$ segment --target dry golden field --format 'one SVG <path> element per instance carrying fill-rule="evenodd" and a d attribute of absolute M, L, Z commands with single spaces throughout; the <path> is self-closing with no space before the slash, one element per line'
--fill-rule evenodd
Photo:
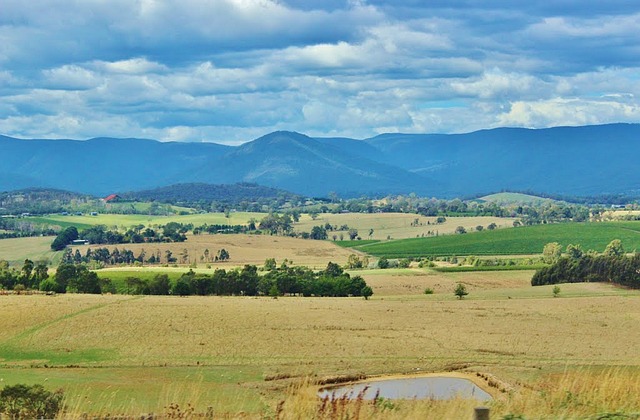
<path fill-rule="evenodd" d="M 314 226 L 329 224 L 339 227 L 346 224 L 351 228 L 356 228 L 362 239 L 368 239 L 385 240 L 389 237 L 396 239 L 414 238 L 421 235 L 427 236 L 428 231 L 436 232 L 441 235 L 454 233 L 458 226 L 463 226 L 467 231 L 471 231 L 481 224 L 485 229 L 489 224 L 494 223 L 500 228 L 512 227 L 515 219 L 492 217 L 448 217 L 445 223 L 436 224 L 436 217 L 425 217 L 414 214 L 396 213 L 348 213 L 344 214 L 319 214 L 315 221 L 308 215 L 302 215 L 299 222 L 294 224 L 294 230 L 298 232 L 310 232 Z M 345 239 L 349 240 L 347 231 L 333 231 L 328 232 L 330 240 L 334 234 L 338 236 L 342 233 Z M 369 236 L 370 229 L 374 229 L 373 235 Z M 417 219 L 418 225 L 414 224 Z"/>
<path fill-rule="evenodd" d="M 394 273 L 362 272 L 377 293 L 372 299 L 346 298 L 145 297 L 73 295 L 43 296 L 0 296 L 3 327 L 0 334 L 0 383 L 34 382 L 67 389 L 68 402 L 78 412 L 160 412 L 169 402 L 194 403 L 199 411 L 213 405 L 218 413 L 247 412 L 254 416 L 273 414 L 279 400 L 284 398 L 290 414 L 315 403 L 288 388 L 302 378 L 360 374 L 384 375 L 455 370 L 499 379 L 499 388 L 514 389 L 511 398 L 493 388 L 498 398 L 492 405 L 500 414 L 520 412 L 537 419 L 533 401 L 539 401 L 539 391 L 566 381 L 576 388 L 576 402 L 595 390 L 577 390 L 583 378 L 595 383 L 604 368 L 620 369 L 616 377 L 627 378 L 627 389 L 639 389 L 640 345 L 640 293 L 601 284 L 562 284 L 560 297 L 553 299 L 550 287 L 531 287 L 525 284 L 526 273 L 449 273 L 430 276 L 398 270 Z M 471 294 L 464 300 L 457 300 L 448 288 L 458 282 L 467 284 Z M 596 413 L 623 403 L 609 397 L 609 403 L 592 408 Z M 393 415 L 400 418 L 420 409 L 409 405 Z M 436 287 L 434 295 L 417 294 L 424 284 Z M 544 409 L 548 414 L 559 406 Z M 566 390 L 557 391 L 565 398 Z"/>
<path fill-rule="evenodd" d="M 188 263 L 197 263 L 201 269 L 208 265 L 200 258 L 207 248 L 213 258 L 220 248 L 227 250 L 230 255 L 230 260 L 223 263 L 214 263 L 211 268 L 226 268 L 240 266 L 247 264 L 262 265 L 267 258 L 274 258 L 280 263 L 287 259 L 297 265 L 303 265 L 316 268 L 325 268 L 329 261 L 344 265 L 350 255 L 357 251 L 345 249 L 326 241 L 307 240 L 282 236 L 230 234 L 218 235 L 189 235 L 187 241 L 179 243 L 127 244 L 104 246 L 111 250 L 115 248 L 132 250 L 136 256 L 144 249 L 148 256 L 159 251 L 164 262 L 165 250 L 171 250 L 174 256 L 180 259 L 180 254 L 186 249 L 188 253 Z M 103 247 L 87 245 L 76 247 L 84 254 L 87 248 Z"/>
<path fill-rule="evenodd" d="M 519 289 L 525 289 L 530 293 L 536 289 L 530 289 L 530 283 L 533 271 L 498 272 L 442 273 L 427 269 L 415 269 L 397 269 L 353 271 L 352 275 L 361 275 L 374 290 L 376 296 L 395 296 L 408 298 L 409 296 L 422 295 L 427 287 L 438 293 L 452 293 L 458 282 L 464 282 L 468 291 L 481 293 L 506 291 L 513 294 Z"/>

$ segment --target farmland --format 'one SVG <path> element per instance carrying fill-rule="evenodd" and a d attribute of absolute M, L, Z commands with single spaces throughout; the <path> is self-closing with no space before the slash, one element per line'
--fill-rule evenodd
<path fill-rule="evenodd" d="M 492 374 L 516 389 L 515 400 L 530 387 L 550 382 L 564 371 L 588 377 L 596 366 L 640 367 L 636 349 L 640 344 L 640 335 L 633 326 L 640 317 L 640 293 L 601 284 L 563 284 L 561 298 L 553 298 L 550 287 L 528 287 L 526 273 L 471 274 L 425 274 L 409 270 L 383 273 L 362 272 L 381 294 L 371 300 L 344 298 L 301 298 L 141 297 L 74 295 L 2 296 L 5 326 L 0 335 L 0 377 L 5 385 L 18 382 L 43 383 L 52 388 L 62 386 L 67 392 L 69 405 L 79 412 L 159 412 L 170 403 L 193 404 L 200 412 L 213 405 L 217 413 L 237 413 L 241 411 L 255 415 L 272 414 L 279 399 L 289 397 L 289 385 L 298 378 L 358 374 L 376 375 L 429 372 L 457 369 L 462 372 Z M 464 301 L 456 300 L 449 287 L 459 280 L 468 284 L 471 293 Z M 504 415 L 518 408 L 499 398 L 494 408 Z M 437 288 L 434 295 L 416 293 L 427 284 Z"/>
<path fill-rule="evenodd" d="M 36 261 L 46 259 L 54 263 L 58 262 L 60 258 L 60 253 L 51 251 L 50 245 L 53 239 L 52 237 L 28 237 L 26 238 L 18 238 L 4 239 L 0 240 L 0 259 L 5 260 L 14 265 L 22 264 L 26 258 Z"/>
<path fill-rule="evenodd" d="M 303 265 L 320 269 L 325 267 L 328 261 L 332 261 L 343 265 L 354 251 L 339 247 L 327 241 L 318 241 L 287 237 L 266 235 L 223 234 L 217 235 L 189 235 L 186 242 L 169 243 L 104 245 L 111 250 L 115 248 L 132 250 L 136 256 L 143 250 L 149 253 L 159 252 L 163 256 L 168 249 L 177 257 L 186 250 L 188 266 L 194 264 L 203 270 L 207 264 L 203 262 L 201 258 L 207 248 L 213 256 L 220 248 L 229 251 L 230 257 L 229 261 L 214 263 L 210 268 L 226 268 L 242 266 L 246 264 L 262 265 L 267 258 L 275 258 L 279 264 L 286 259 L 297 265 Z M 88 249 L 96 246 L 88 245 L 73 247 L 83 253 Z"/>
<path fill-rule="evenodd" d="M 439 234 L 452 234 L 459 225 L 470 231 L 480 225 L 485 227 L 492 223 L 500 228 L 513 226 L 514 219 L 493 217 L 448 217 L 444 223 L 436 223 L 436 217 L 425 217 L 414 214 L 396 213 L 347 213 L 345 214 L 319 214 L 314 221 L 309 215 L 302 215 L 299 223 L 294 224 L 295 231 L 310 231 L 313 226 L 329 224 L 333 226 L 339 226 L 346 225 L 357 230 L 360 237 L 366 240 L 377 240 L 413 238 Z M 330 238 L 334 233 L 339 237 L 341 233 L 348 239 L 347 230 L 338 230 L 329 233 Z M 369 236 L 370 229 L 374 232 Z"/>
<path fill-rule="evenodd" d="M 373 298 L 265 297 L 202 297 L 103 295 L 0 295 L 4 322 L 0 334 L 0 382 L 42 384 L 49 389 L 64 388 L 71 413 L 166 413 L 170 404 L 190 405 L 200 414 L 211 407 L 218 416 L 274 417 L 280 403 L 283 418 L 312 417 L 317 407 L 314 381 L 341 376 L 402 376 L 406 374 L 451 372 L 475 379 L 496 398 L 491 404 L 494 415 L 522 414 L 527 418 L 554 417 L 560 414 L 582 418 L 610 412 L 638 413 L 640 404 L 627 393 L 640 391 L 640 335 L 634 327 L 640 319 L 640 292 L 600 283 L 563 284 L 556 299 L 551 286 L 531 287 L 532 270 L 489 272 L 443 272 L 414 265 L 408 268 L 350 270 L 349 274 L 362 276 L 374 292 Z M 330 261 L 344 265 L 353 252 L 398 258 L 418 255 L 538 255 L 546 243 L 554 241 L 601 250 L 615 237 L 630 251 L 640 244 L 640 222 L 616 222 L 557 224 L 415 238 L 412 232 L 431 226 L 432 218 L 420 218 L 416 227 L 415 216 L 337 214 L 303 218 L 293 227 L 306 230 L 321 223 L 346 224 L 365 233 L 374 228 L 373 240 L 339 242 L 310 240 L 273 235 L 188 235 L 186 242 L 107 245 L 139 252 L 186 255 L 184 264 L 110 267 L 96 271 L 100 277 L 111 279 L 119 292 L 126 292 L 126 277 L 148 279 L 162 272 L 174 281 L 189 269 L 205 273 L 252 264 L 261 266 L 268 257 L 321 269 Z M 457 401 L 448 403 L 408 402 L 394 403 L 394 410 L 369 413 L 378 418 L 430 417 L 468 417 L 473 403 Z M 0 241 L 0 257 L 19 264 L 24 257 L 57 259 L 60 255 L 49 251 L 51 236 Z M 230 261 L 209 262 L 201 260 L 206 248 L 213 254 L 223 248 L 230 252 Z M 129 216 L 105 215 L 101 223 L 122 227 L 137 221 Z M 462 282 L 470 295 L 459 301 L 452 292 Z M 244 223 L 252 214 L 231 214 L 230 223 Z M 204 223 L 205 215 L 177 216 L 175 220 L 185 223 L 185 217 Z M 376 230 L 383 236 L 412 238 L 386 241 L 375 237 Z M 449 217 L 445 222 L 457 227 L 465 218 Z M 468 217 L 470 226 L 488 223 Z M 576 394 L 570 402 L 566 400 L 567 391 Z M 510 398 L 499 389 L 512 389 Z M 480 377 L 493 378 L 494 387 Z M 84 254 L 89 246 L 74 247 Z M 505 228 L 512 220 L 500 219 Z"/>
<path fill-rule="evenodd" d="M 247 224 L 251 218 L 260 219 L 266 215 L 263 213 L 231 212 L 227 218 L 224 213 L 213 213 L 161 216 L 131 214 L 127 215 L 102 213 L 95 216 L 87 215 L 78 216 L 74 215 L 63 216 L 61 215 L 52 215 L 44 217 L 32 217 L 25 219 L 31 222 L 63 227 L 75 226 L 79 229 L 96 225 L 102 225 L 112 228 L 121 228 L 125 229 L 140 224 L 147 226 L 154 226 L 166 224 L 170 222 L 176 222 L 186 224 L 191 223 L 195 225 L 210 224 L 221 224 L 225 225 Z"/>
<path fill-rule="evenodd" d="M 640 222 L 602 222 L 600 223 L 572 223 L 541 225 L 477 232 L 460 235 L 450 235 L 427 238 L 419 238 L 373 243 L 366 243 L 361 246 L 355 246 L 355 249 L 378 256 L 393 258 L 417 257 L 431 255 L 528 255 L 541 253 L 544 245 L 550 242 L 558 242 L 564 247 L 570 244 L 580 244 L 584 250 L 592 249 L 601 252 L 612 239 L 620 239 L 626 250 L 640 249 Z"/>

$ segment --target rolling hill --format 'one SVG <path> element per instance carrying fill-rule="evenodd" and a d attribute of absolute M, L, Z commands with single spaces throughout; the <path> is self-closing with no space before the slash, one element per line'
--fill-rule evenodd
<path fill-rule="evenodd" d="M 500 191 L 526 191 L 573 196 L 588 196 L 610 194 L 640 195 L 640 174 L 637 170 L 636 156 L 640 155 L 640 124 L 611 124 L 599 126 L 561 127 L 545 129 L 501 128 L 462 134 L 385 134 L 366 140 L 342 138 L 312 138 L 299 133 L 282 131 L 271 133 L 236 147 L 207 143 L 167 143 L 141 139 L 96 138 L 85 141 L 65 140 L 22 140 L 0 135 L 0 191 L 29 187 L 50 187 L 98 195 L 155 188 L 173 184 L 188 183 L 228 184 L 247 182 L 290 191 L 307 196 L 323 196 L 332 191 L 344 197 L 396 194 L 414 192 L 422 196 L 453 197 Z"/>

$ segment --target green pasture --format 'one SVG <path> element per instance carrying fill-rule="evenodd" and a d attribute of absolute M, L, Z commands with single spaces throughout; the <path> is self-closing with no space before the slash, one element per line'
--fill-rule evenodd
<path fill-rule="evenodd" d="M 460 235 L 446 235 L 428 238 L 416 238 L 357 245 L 352 248 L 377 256 L 391 258 L 402 258 L 428 256 L 467 255 L 507 255 L 540 254 L 547 243 L 558 242 L 563 248 L 570 244 L 579 244 L 585 250 L 603 251 L 608 243 L 614 239 L 621 239 L 624 249 L 630 252 L 640 248 L 640 222 L 604 222 L 600 223 L 574 223 L 528 226 L 511 229 L 488 230 Z"/>
<path fill-rule="evenodd" d="M 50 246 L 54 238 L 52 237 L 28 237 L 24 238 L 13 238 L 0 240 L 0 260 L 8 261 L 14 267 L 21 267 L 26 258 L 34 261 L 49 260 L 54 266 L 58 264 L 62 256 L 62 252 L 56 252 L 51 250 Z"/>
<path fill-rule="evenodd" d="M 266 214 L 262 213 L 236 212 L 229 214 L 228 218 L 222 213 L 212 213 L 181 215 L 159 216 L 132 214 L 113 214 L 101 213 L 95 216 L 87 215 L 78 216 L 74 215 L 62 216 L 64 215 L 54 215 L 38 217 L 31 217 L 24 220 L 37 224 L 52 226 L 57 226 L 64 228 L 71 226 L 75 226 L 80 230 L 97 225 L 104 225 L 110 228 L 114 227 L 119 228 L 127 228 L 141 224 L 145 226 L 155 226 L 162 225 L 172 222 L 187 224 L 191 223 L 195 226 L 206 224 L 235 225 L 243 225 L 248 223 L 252 218 L 258 220 L 262 219 Z"/>
<path fill-rule="evenodd" d="M 97 270 L 98 277 L 102 279 L 109 279 L 115 287 L 118 294 L 125 294 L 128 292 L 125 280 L 130 277 L 134 277 L 142 280 L 151 281 L 157 274 L 167 274 L 170 280 L 177 280 L 180 276 L 188 271 L 188 269 L 184 267 L 177 269 L 170 268 L 154 267 L 155 268 L 138 270 L 130 268 L 126 270 L 113 269 Z"/>

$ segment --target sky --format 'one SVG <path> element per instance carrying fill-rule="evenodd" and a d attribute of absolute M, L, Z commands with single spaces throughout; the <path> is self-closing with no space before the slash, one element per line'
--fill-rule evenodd
<path fill-rule="evenodd" d="M 0 0 L 0 134 L 23 138 L 145 137 L 163 141 L 212 142 L 236 145 L 278 130 L 292 130 L 313 136 L 365 138 L 388 132 L 421 133 L 459 133 L 504 126 L 533 128 L 640 121 L 640 2 L 634 0 L 237 0 Z"/>

